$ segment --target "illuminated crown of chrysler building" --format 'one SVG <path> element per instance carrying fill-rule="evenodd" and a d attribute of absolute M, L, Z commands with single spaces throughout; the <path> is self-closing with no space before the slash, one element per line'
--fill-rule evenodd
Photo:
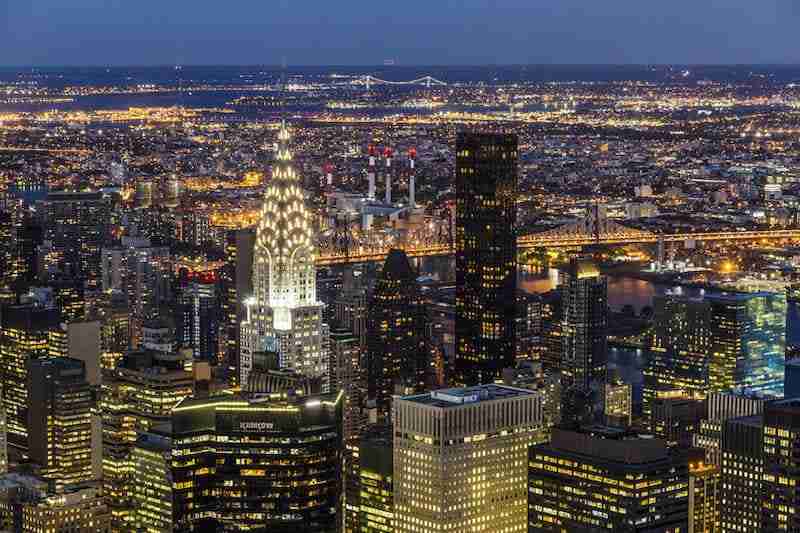
<path fill-rule="evenodd" d="M 269 349 L 279 352 L 281 367 L 290 368 L 312 377 L 323 377 L 327 371 L 324 347 L 328 329 L 322 322 L 322 304 L 316 300 L 316 241 L 311 211 L 307 209 L 299 177 L 292 165 L 292 155 L 289 148 L 290 134 L 284 122 L 279 130 L 276 157 L 271 180 L 266 189 L 257 228 L 253 262 L 253 297 L 247 300 L 247 316 L 242 325 L 242 351 L 240 363 L 240 377 L 244 387 L 253 364 L 253 353 Z"/>

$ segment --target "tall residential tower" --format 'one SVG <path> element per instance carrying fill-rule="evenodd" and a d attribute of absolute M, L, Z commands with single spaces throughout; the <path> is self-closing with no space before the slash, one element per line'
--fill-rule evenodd
<path fill-rule="evenodd" d="M 515 225 L 516 217 L 517 161 L 517 136 L 508 134 L 461 132 L 456 140 L 456 180 L 457 198 L 456 221 L 456 274 L 457 286 L 456 309 L 456 380 L 465 385 L 489 383 L 500 377 L 502 369 L 514 366 L 515 358 L 516 279 L 517 270 Z"/>

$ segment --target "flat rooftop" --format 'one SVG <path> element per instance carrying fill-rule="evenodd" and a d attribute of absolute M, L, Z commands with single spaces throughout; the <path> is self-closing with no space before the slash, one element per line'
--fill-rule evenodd
<path fill-rule="evenodd" d="M 462 405 L 473 404 L 495 400 L 506 399 L 535 395 L 536 391 L 494 384 L 488 384 L 469 387 L 442 389 L 419 395 L 403 397 L 402 400 L 442 408 L 457 407 Z"/>

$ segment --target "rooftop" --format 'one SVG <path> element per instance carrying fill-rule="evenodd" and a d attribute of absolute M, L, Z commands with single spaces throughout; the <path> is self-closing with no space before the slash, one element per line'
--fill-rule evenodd
<path fill-rule="evenodd" d="M 426 405 L 442 408 L 454 407 L 466 404 L 471 404 L 488 401 L 514 398 L 533 395 L 535 391 L 493 384 L 487 384 L 470 387 L 443 389 L 424 394 L 404 397 L 403 400 Z"/>

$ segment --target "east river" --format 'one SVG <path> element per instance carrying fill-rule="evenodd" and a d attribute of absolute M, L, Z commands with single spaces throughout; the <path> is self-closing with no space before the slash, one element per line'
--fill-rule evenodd
<path fill-rule="evenodd" d="M 670 288 L 670 285 L 655 284 L 649 281 L 623 276 L 608 276 L 608 305 L 614 310 L 619 310 L 626 305 L 631 305 L 638 314 L 646 306 L 652 306 L 654 297 Z M 641 401 L 642 371 L 647 362 L 648 352 L 630 348 L 611 347 L 609 351 L 609 366 L 617 369 L 622 379 L 633 385 L 635 402 Z M 519 278 L 519 286 L 528 293 L 543 293 L 555 288 L 557 281 L 557 271 L 552 270 L 547 274 L 533 274 L 521 272 Z M 800 344 L 800 305 L 790 302 L 788 306 L 787 319 L 787 344 Z"/>

